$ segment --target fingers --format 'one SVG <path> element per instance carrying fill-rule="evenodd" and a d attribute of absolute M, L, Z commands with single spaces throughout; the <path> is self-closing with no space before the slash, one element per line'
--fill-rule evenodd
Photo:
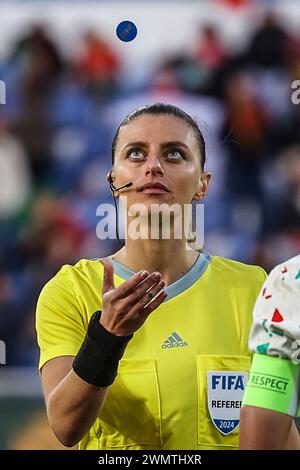
<path fill-rule="evenodd" d="M 106 259 L 104 259 L 101 261 L 104 267 L 103 287 L 102 288 L 102 295 L 109 291 L 114 289 L 115 288 L 114 283 L 114 269 L 112 264 L 110 260 Z"/>
<path fill-rule="evenodd" d="M 131 294 L 133 289 L 134 289 L 144 280 L 149 276 L 149 273 L 145 271 L 140 271 L 133 276 L 118 287 L 115 292 L 115 299 L 124 298 Z"/>
<path fill-rule="evenodd" d="M 133 333 L 140 328 L 150 313 L 155 309 L 167 298 L 167 292 L 161 292 L 165 285 L 160 273 L 156 272 L 150 274 L 145 271 L 140 271 L 115 289 L 113 275 L 114 272 L 112 263 L 106 259 L 103 262 L 104 269 L 103 290 L 103 309 L 101 319 L 101 323 L 107 330 L 116 335 L 125 336 Z"/>
<path fill-rule="evenodd" d="M 155 298 L 144 308 L 142 313 L 143 317 L 146 317 L 153 311 L 161 304 L 162 304 L 167 297 L 167 292 L 163 291 Z"/>
<path fill-rule="evenodd" d="M 155 296 L 161 291 L 165 285 L 165 281 L 161 280 L 150 288 L 148 291 L 143 293 L 137 300 L 136 298 L 133 306 L 132 304 L 132 307 L 129 312 L 130 317 L 131 315 L 135 316 L 141 311 L 142 313 L 145 307 L 149 302 L 153 301 Z"/>
<path fill-rule="evenodd" d="M 127 294 L 126 298 L 123 300 L 126 301 L 126 305 L 129 307 L 139 301 L 151 287 L 155 284 L 156 284 L 162 280 L 161 275 L 160 273 L 156 272 L 155 272 L 151 274 L 145 279 L 128 295 Z"/>

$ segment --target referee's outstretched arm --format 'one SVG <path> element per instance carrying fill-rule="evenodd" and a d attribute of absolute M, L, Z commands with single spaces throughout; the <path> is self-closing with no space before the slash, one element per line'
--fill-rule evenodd
<path fill-rule="evenodd" d="M 113 267 L 109 260 L 103 260 L 104 272 L 102 295 L 102 312 L 96 312 L 91 318 L 86 337 L 76 357 L 70 356 L 61 356 L 48 361 L 42 368 L 41 375 L 48 417 L 52 430 L 60 442 L 67 447 L 71 447 L 77 444 L 89 430 L 98 416 L 107 394 L 108 388 L 113 382 L 117 374 L 118 365 L 128 342 L 132 337 L 134 332 L 140 328 L 151 312 L 155 310 L 165 299 L 167 294 L 162 290 L 165 284 L 159 272 L 150 273 L 143 271 L 139 272 L 116 288 L 114 284 Z"/>
<path fill-rule="evenodd" d="M 96 418 L 105 399 L 107 388 L 102 390 L 95 386 L 87 383 L 83 380 L 74 372 L 72 368 L 74 357 L 70 356 L 65 356 L 52 359 L 45 364 L 42 370 L 42 380 L 48 418 L 52 429 L 54 433 L 60 442 L 67 447 L 71 447 L 77 444 L 80 440 L 89 430 Z"/>

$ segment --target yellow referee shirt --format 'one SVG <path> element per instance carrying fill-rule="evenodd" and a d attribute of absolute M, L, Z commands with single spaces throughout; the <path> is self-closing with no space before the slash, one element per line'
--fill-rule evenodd
<path fill-rule="evenodd" d="M 185 275 L 166 288 L 169 297 L 148 318 L 129 343 L 119 366 L 117 378 L 110 388 L 102 410 L 89 432 L 80 443 L 80 449 L 225 449 L 238 447 L 238 430 L 240 406 L 250 364 L 250 355 L 247 346 L 253 306 L 266 276 L 261 268 L 214 256 L 201 253 L 197 261 Z M 76 355 L 84 339 L 90 318 L 94 312 L 101 309 L 101 295 L 103 275 L 103 267 L 99 260 L 80 260 L 75 266 L 65 265 L 46 285 L 41 292 L 37 307 L 37 323 L 38 341 L 41 351 L 39 368 L 56 356 Z M 119 285 L 135 273 L 112 258 L 115 271 L 115 286 Z"/>

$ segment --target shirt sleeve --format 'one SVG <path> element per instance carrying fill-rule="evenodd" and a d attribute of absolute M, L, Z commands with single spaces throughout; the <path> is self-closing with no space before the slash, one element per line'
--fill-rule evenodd
<path fill-rule="evenodd" d="M 85 337 L 86 329 L 84 320 L 72 281 L 71 271 L 74 267 L 66 265 L 45 285 L 40 294 L 37 305 L 36 314 L 36 322 L 37 338 L 40 351 L 39 370 L 49 360 L 59 356 L 76 355 Z"/>
<path fill-rule="evenodd" d="M 243 400 L 243 405 L 249 405 L 287 414 L 294 417 L 300 416 L 300 280 L 300 255 L 284 264 L 276 267 L 271 273 L 264 284 L 259 297 L 256 302 L 253 314 L 253 323 L 249 340 L 249 349 L 255 353 L 251 367 L 250 374 Z"/>
<path fill-rule="evenodd" d="M 300 342 L 300 256 L 298 256 L 284 264 L 277 266 L 270 274 L 263 286 L 254 308 L 253 317 L 253 323 L 249 340 L 249 347 L 252 352 L 291 359 L 295 364 L 300 362 L 299 356 Z"/>

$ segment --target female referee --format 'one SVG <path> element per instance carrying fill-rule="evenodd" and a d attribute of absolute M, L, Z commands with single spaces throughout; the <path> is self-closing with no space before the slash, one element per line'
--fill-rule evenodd
<path fill-rule="evenodd" d="M 169 239 L 161 237 L 135 238 L 128 233 L 125 246 L 105 260 L 81 260 L 75 266 L 65 265 L 46 285 L 40 295 L 37 307 L 37 333 L 41 352 L 39 365 L 50 425 L 59 440 L 68 447 L 79 443 L 79 449 L 227 449 L 238 448 L 239 413 L 250 359 L 247 344 L 254 302 L 265 279 L 265 274 L 262 269 L 187 248 L 187 237 L 176 238 L 173 231 Z M 112 148 L 113 167 L 108 177 L 109 182 L 121 190 L 115 191 L 116 197 L 126 195 L 128 208 L 134 204 L 143 204 L 150 213 L 152 204 L 183 205 L 204 198 L 209 186 L 210 174 L 204 171 L 205 157 L 205 141 L 195 121 L 179 108 L 166 104 L 157 103 L 139 109 L 126 117 L 116 132 Z"/>

